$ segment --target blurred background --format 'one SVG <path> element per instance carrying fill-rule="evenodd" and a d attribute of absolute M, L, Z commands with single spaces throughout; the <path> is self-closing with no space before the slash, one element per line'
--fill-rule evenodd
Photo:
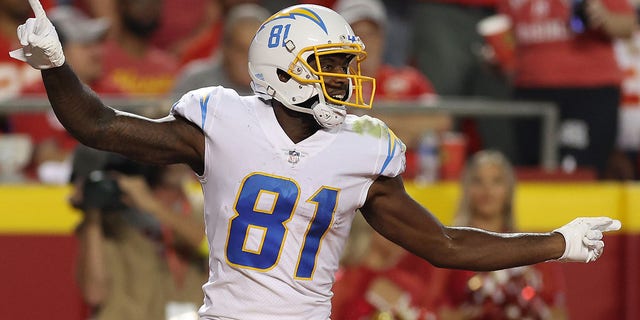
<path fill-rule="evenodd" d="M 623 230 L 606 235 L 606 253 L 594 264 L 563 264 L 550 262 L 553 280 L 526 276 L 526 272 L 491 275 L 462 277 L 456 298 L 438 299 L 453 292 L 455 285 L 445 281 L 453 276 L 403 260 L 405 252 L 389 249 L 370 235 L 361 247 L 346 251 L 336 290 L 337 306 L 364 306 L 352 312 L 335 309 L 335 319 L 383 319 L 385 315 L 398 319 L 640 319 L 640 188 L 640 40 L 636 4 L 627 0 L 354 0 L 299 1 L 179 0 L 41 0 L 61 39 L 68 63 L 111 107 L 155 118 L 166 116 L 173 103 L 189 90 L 219 84 L 245 95 L 251 94 L 246 55 L 254 32 L 267 17 L 284 7 L 298 3 L 314 3 L 331 7 L 342 14 L 365 43 L 368 56 L 361 72 L 377 79 L 374 109 L 350 111 L 380 117 L 407 146 L 407 169 L 403 176 L 410 194 L 432 211 L 444 224 L 477 226 L 496 231 L 551 231 L 578 216 L 610 216 L 622 221 Z M 113 256 L 92 254 L 91 232 L 86 227 L 98 222 L 99 236 L 118 245 L 119 237 L 109 238 L 109 218 L 90 213 L 88 205 L 109 212 L 95 202 L 73 202 L 78 190 L 84 191 L 90 170 L 109 170 L 105 157 L 78 156 L 79 144 L 62 127 L 51 111 L 38 70 L 0 53 L 0 289 L 0 319 L 110 319 L 104 307 L 114 299 L 111 267 L 100 267 L 100 259 Z M 189 237 L 189 227 L 201 227 L 201 220 L 185 226 L 171 215 L 197 216 L 201 195 L 197 181 L 185 170 L 168 169 L 165 185 L 144 174 L 148 186 L 118 178 L 119 189 L 127 204 L 152 217 L 139 228 L 149 239 L 159 267 L 181 284 L 186 273 L 172 257 L 175 248 L 188 247 L 196 253 L 202 233 Z M 0 51 L 7 52 L 19 46 L 15 29 L 32 14 L 27 0 L 0 0 Z M 183 309 L 185 299 L 173 297 L 159 302 L 166 319 L 189 319 Z M 409 296 L 411 312 L 399 312 L 403 300 L 387 296 L 384 304 L 372 298 L 374 291 L 393 292 L 398 287 Z M 388 255 L 392 251 L 399 256 L 398 264 L 380 266 L 359 256 L 366 252 Z M 400 274 L 419 275 L 416 289 L 403 286 Z M 124 268 L 122 280 L 132 287 L 143 286 Z M 356 281 L 357 292 L 344 292 L 344 278 Z M 521 279 L 511 300 L 509 290 L 511 276 Z M 170 199 L 162 207 L 176 209 L 167 213 L 148 203 Z M 493 169 L 480 170 L 474 159 L 491 163 Z M 492 205 L 507 222 L 491 220 Z M 344 274 L 370 275 L 367 281 Z M 84 261 L 95 261 L 96 270 L 86 266 Z M 121 176 L 136 176 L 142 173 L 120 172 Z M 488 152 L 493 160 L 479 160 Z M 172 241 L 184 233 L 184 241 Z"/>

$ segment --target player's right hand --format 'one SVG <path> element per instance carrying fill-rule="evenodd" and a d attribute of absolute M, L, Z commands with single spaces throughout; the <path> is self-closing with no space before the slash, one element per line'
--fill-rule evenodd
<path fill-rule="evenodd" d="M 562 261 L 585 262 L 594 261 L 600 257 L 604 249 L 603 232 L 619 230 L 622 227 L 620 221 L 606 217 L 595 217 L 591 218 L 577 218 L 569 223 L 553 231 L 563 235 L 565 242 L 565 250 L 562 256 L 557 260 Z"/>
<path fill-rule="evenodd" d="M 39 0 L 28 0 L 35 15 L 35 18 L 30 18 L 23 24 L 17 27 L 17 31 L 18 37 L 22 48 L 10 52 L 9 55 L 14 58 L 29 63 L 32 67 L 42 70 L 60 66 L 64 64 L 65 58 L 56 30 L 47 16 Z"/>

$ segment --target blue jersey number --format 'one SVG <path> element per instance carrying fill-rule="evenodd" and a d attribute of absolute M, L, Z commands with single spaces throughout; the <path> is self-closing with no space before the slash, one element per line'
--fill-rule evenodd
<path fill-rule="evenodd" d="M 288 36 L 290 28 L 290 23 L 285 25 L 276 25 L 272 27 L 268 41 L 268 47 L 273 48 L 277 47 L 281 45 L 284 47 L 286 43 L 286 40 Z M 283 33 L 284 30 L 284 35 Z"/>
<path fill-rule="evenodd" d="M 278 262 L 283 245 L 288 231 L 286 224 L 292 217 L 297 205 L 300 191 L 298 184 L 293 180 L 281 177 L 256 173 L 247 177 L 244 181 L 234 205 L 236 213 L 230 221 L 226 252 L 227 259 L 231 265 L 265 271 L 272 269 Z M 307 229 L 299 256 L 295 274 L 296 279 L 311 279 L 315 268 L 316 260 L 320 247 L 321 241 L 332 222 L 337 203 L 338 189 L 327 187 L 321 187 L 307 202 L 315 205 L 315 214 Z M 253 237 L 261 239 L 260 243 L 247 243 L 250 234 L 258 235 Z"/>

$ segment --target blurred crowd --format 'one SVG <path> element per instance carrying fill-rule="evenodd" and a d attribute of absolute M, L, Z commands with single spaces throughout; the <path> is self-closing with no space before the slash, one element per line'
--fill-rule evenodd
<path fill-rule="evenodd" d="M 634 180 L 640 177 L 640 35 L 634 3 L 623 0 L 329 0 L 300 2 L 326 5 L 341 13 L 365 43 L 368 54 L 362 72 L 377 79 L 375 99 L 380 103 L 401 101 L 429 105 L 451 96 L 484 101 L 541 101 L 554 103 L 558 109 L 558 162 L 563 173 L 587 172 L 588 179 Z M 70 202 L 84 213 L 76 232 L 79 241 L 78 283 L 95 319 L 143 319 L 136 312 L 144 312 L 159 320 L 162 313 L 192 312 L 202 299 L 200 285 L 206 278 L 206 250 L 201 251 L 202 233 L 201 209 L 187 197 L 182 184 L 193 177 L 184 167 L 148 168 L 77 144 L 50 112 L 42 109 L 5 112 L 0 108 L 0 182 L 35 182 L 73 185 L 76 192 Z M 82 80 L 101 96 L 130 99 L 152 99 L 157 105 L 132 111 L 152 117 L 166 116 L 173 102 L 191 89 L 222 84 L 244 95 L 252 94 L 247 66 L 248 47 L 256 30 L 273 12 L 298 1 L 196 0 L 41 0 L 59 35 L 68 62 Z M 365 222 L 356 220 L 335 287 L 333 319 L 565 319 L 563 281 L 554 263 L 486 273 L 477 273 L 436 269 L 374 233 Z M 516 187 L 516 168 L 540 167 L 541 122 L 537 119 L 497 117 L 459 117 L 414 114 L 385 120 L 408 146 L 406 176 L 430 182 L 460 177 L 462 193 L 455 224 L 502 232 L 514 232 L 513 199 Z M 23 99 L 46 97 L 39 72 L 5 54 L 19 45 L 15 29 L 32 14 L 27 0 L 0 0 L 0 56 L 0 102 L 4 104 Z M 111 182 L 93 173 L 116 170 Z M 136 282 L 144 287 L 154 286 L 159 290 L 137 290 L 128 284 Z M 114 199 L 101 199 L 115 189 Z"/>
<path fill-rule="evenodd" d="M 333 289 L 334 295 L 333 300 L 332 319 L 341 320 L 353 319 L 442 320 L 468 320 L 547 319 L 562 320 L 568 318 L 565 302 L 565 283 L 560 265 L 555 262 L 489 272 L 477 272 L 436 268 L 376 233 L 359 214 L 354 221 Z M 513 167 L 503 154 L 497 151 L 483 150 L 472 155 L 464 167 L 460 187 L 460 195 L 454 225 L 462 227 L 474 227 L 496 232 L 517 232 L 514 201 L 517 187 Z"/>
<path fill-rule="evenodd" d="M 482 101 L 541 101 L 555 104 L 560 116 L 556 136 L 559 170 L 563 173 L 587 172 L 586 178 L 628 180 L 639 178 L 640 122 L 636 121 L 640 107 L 637 70 L 640 58 L 635 4 L 625 0 L 412 0 L 392 1 L 370 0 L 299 1 L 332 7 L 344 16 L 365 43 L 368 54 L 363 73 L 377 78 L 376 98 L 378 105 L 397 101 L 428 105 L 450 97 Z M 43 4 L 61 39 L 67 60 L 82 80 L 101 96 L 130 99 L 154 99 L 154 105 L 133 110 L 151 117 L 165 116 L 173 102 L 189 90 L 214 85 L 229 87 L 244 95 L 251 94 L 247 64 L 247 50 L 255 30 L 271 13 L 298 1 L 247 0 L 42 0 Z M 519 168 L 540 168 L 541 122 L 539 118 L 513 117 L 484 117 L 480 110 L 476 116 L 454 117 L 443 115 L 380 116 L 409 147 L 407 177 L 413 178 L 434 169 L 433 180 L 460 176 L 461 167 L 443 169 L 452 158 L 458 164 L 475 151 L 488 148 L 500 150 Z M 58 184 L 66 183 L 70 171 L 71 151 L 77 143 L 63 129 L 52 114 L 41 109 L 0 111 L 0 175 L 3 181 L 35 181 Z M 6 104 L 17 99 L 42 98 L 46 94 L 38 71 L 4 54 L 0 60 L 0 102 Z M 6 52 L 18 46 L 15 28 L 32 14 L 26 0 L 0 0 L 0 48 Z M 436 137 L 435 146 L 439 160 L 435 169 L 425 168 L 420 146 L 427 135 Z M 457 133 L 456 144 L 462 144 L 462 152 L 448 150 L 451 133 Z"/>

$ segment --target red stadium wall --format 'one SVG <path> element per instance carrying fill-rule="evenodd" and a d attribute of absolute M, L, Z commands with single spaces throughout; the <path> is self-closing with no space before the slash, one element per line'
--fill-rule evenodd
<path fill-rule="evenodd" d="M 563 264 L 564 275 L 567 286 L 567 306 L 569 311 L 570 319 L 590 319 L 594 320 L 615 319 L 640 319 L 640 281 L 637 275 L 639 270 L 638 257 L 640 251 L 636 250 L 634 255 L 627 255 L 630 247 L 640 248 L 640 236 L 615 235 L 606 237 L 606 251 L 602 258 L 595 263 L 589 264 L 581 264 L 571 263 Z"/>
<path fill-rule="evenodd" d="M 632 320 L 640 319 L 640 211 L 640 185 L 596 184 L 521 184 L 517 200 L 518 222 L 520 229 L 534 231 L 549 230 L 577 216 L 610 215 L 623 221 L 623 231 L 606 235 L 606 253 L 595 263 L 588 264 L 570 263 L 563 264 L 567 289 L 567 302 L 570 318 L 583 320 L 622 319 Z M 86 309 L 74 281 L 74 259 L 76 252 L 76 241 L 70 233 L 80 216 L 69 208 L 65 201 L 68 189 L 37 186 L 0 186 L 0 270 L 0 319 L 85 320 Z M 457 187 L 454 183 L 426 187 L 408 186 L 409 192 L 435 212 L 444 223 L 449 223 L 456 205 Z M 557 208 L 553 212 L 549 207 Z"/>
<path fill-rule="evenodd" d="M 28 319 L 73 320 L 82 320 L 86 319 L 84 306 L 79 292 L 74 281 L 74 259 L 76 251 L 75 239 L 70 236 L 54 235 L 50 236 L 40 235 L 1 235 L 0 240 L 0 250 L 2 257 L 0 264 L 0 319 L 13 319 L 17 320 Z"/>

